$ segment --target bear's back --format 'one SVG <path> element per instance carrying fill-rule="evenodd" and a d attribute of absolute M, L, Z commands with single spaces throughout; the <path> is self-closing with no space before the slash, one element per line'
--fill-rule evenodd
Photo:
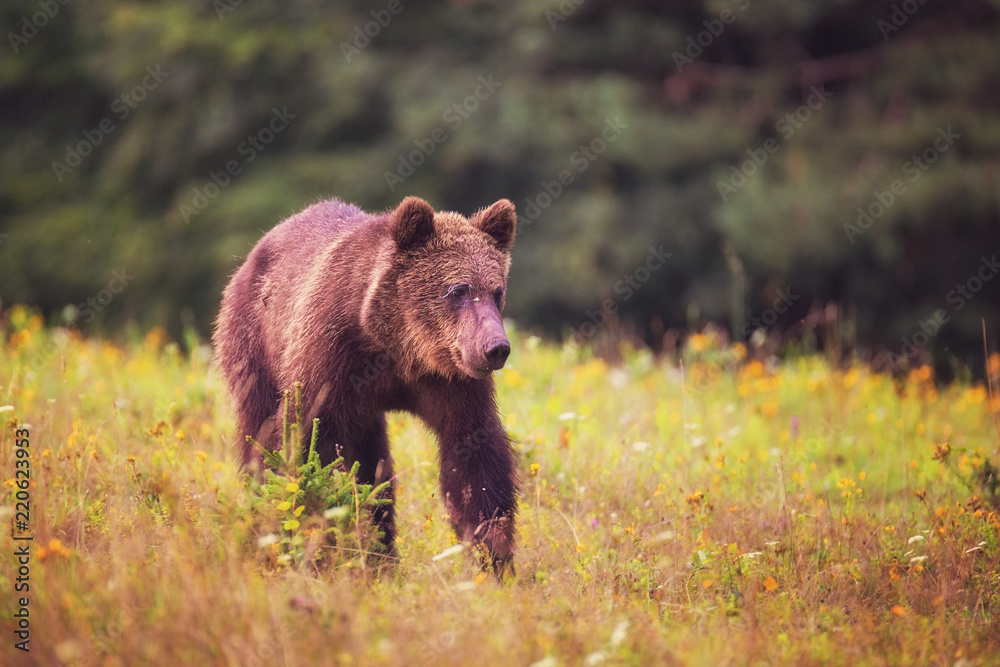
<path fill-rule="evenodd" d="M 375 217 L 356 206 L 335 198 L 316 203 L 287 219 L 275 228 L 290 236 L 295 236 L 297 241 L 309 242 L 313 245 L 334 241 L 346 234 L 363 226 Z"/>
<path fill-rule="evenodd" d="M 260 241 L 258 251 L 263 254 L 263 266 L 268 273 L 280 280 L 296 281 L 330 250 L 338 250 L 341 256 L 354 254 L 348 248 L 365 253 L 374 252 L 385 233 L 386 215 L 367 213 L 356 206 L 335 198 L 316 203 L 279 223 Z"/>

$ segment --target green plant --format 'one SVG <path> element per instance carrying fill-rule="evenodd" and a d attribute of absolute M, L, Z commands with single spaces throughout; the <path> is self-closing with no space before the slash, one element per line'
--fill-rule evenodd
<path fill-rule="evenodd" d="M 257 539 L 258 545 L 269 550 L 278 565 L 304 568 L 308 565 L 340 567 L 367 566 L 369 557 L 387 554 L 384 533 L 371 522 L 370 510 L 391 504 L 391 499 L 382 497 L 390 485 L 388 481 L 376 486 L 357 482 L 358 461 L 347 470 L 343 456 L 323 466 L 316 448 L 320 420 L 313 419 L 308 453 L 302 461 L 302 412 L 301 383 L 295 383 L 294 392 L 284 391 L 282 440 L 280 448 L 270 451 L 247 435 L 247 439 L 262 453 L 265 468 L 263 481 L 248 474 L 248 489 L 251 499 L 251 508 L 261 519 Z"/>

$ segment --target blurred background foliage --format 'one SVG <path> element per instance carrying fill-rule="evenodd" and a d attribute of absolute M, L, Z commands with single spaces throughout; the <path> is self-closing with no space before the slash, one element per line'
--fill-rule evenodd
<path fill-rule="evenodd" d="M 129 321 L 209 333 L 227 277 L 266 229 L 315 200 L 336 196 L 373 211 L 394 206 L 408 193 L 426 198 L 435 208 L 469 213 L 504 196 L 514 201 L 521 216 L 506 312 L 523 326 L 565 337 L 610 297 L 627 329 L 658 349 L 665 331 L 717 320 L 741 338 L 784 290 L 798 297 L 787 311 L 770 316 L 769 331 L 792 335 L 829 303 L 838 304 L 861 347 L 894 351 L 938 308 L 950 317 L 927 346 L 971 362 L 982 351 L 981 320 L 985 317 L 995 343 L 1000 281 L 988 282 L 959 309 L 948 293 L 975 276 L 983 260 L 1000 250 L 1000 4 L 995 0 L 872 2 L 861 0 L 709 0 L 685 3 L 623 0 L 380 2 L 193 0 L 72 2 L 7 0 L 0 10 L 3 39 L 0 73 L 0 300 L 36 304 L 55 321 L 108 286 L 115 269 L 136 276 L 86 328 L 110 331 Z M 898 178 L 907 188 L 853 243 L 844 229 Z M 905 165 L 949 128 L 960 137 L 914 182 L 904 174 Z M 614 285 L 635 272 L 660 245 L 673 256 L 627 297 Z M 403 183 L 386 181 L 438 127 L 448 135 Z M 617 119 L 624 129 L 581 173 L 580 150 Z M 295 117 L 249 160 L 246 140 L 268 126 L 277 109 Z M 720 192 L 771 137 L 779 147 L 734 191 Z M 564 169 L 574 180 L 531 220 L 529 200 L 541 205 Z M 211 179 L 236 160 L 241 172 L 209 199 Z M 74 169 L 56 174 L 81 142 L 93 144 Z M 182 212 L 192 202 L 207 204 L 195 214 Z"/>

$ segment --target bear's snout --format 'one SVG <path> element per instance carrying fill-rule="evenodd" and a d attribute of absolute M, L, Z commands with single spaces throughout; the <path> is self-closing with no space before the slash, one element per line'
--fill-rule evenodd
<path fill-rule="evenodd" d="M 494 340 L 484 347 L 484 352 L 488 367 L 492 371 L 501 369 L 504 365 L 510 353 L 510 345 L 508 340 L 506 337 Z"/>
<path fill-rule="evenodd" d="M 462 363 L 460 369 L 472 378 L 485 379 L 492 372 L 503 368 L 511 351 L 510 343 L 505 331 L 500 313 L 492 299 L 480 301 L 476 298 L 462 314 L 465 319 L 463 330 L 458 342 Z"/>

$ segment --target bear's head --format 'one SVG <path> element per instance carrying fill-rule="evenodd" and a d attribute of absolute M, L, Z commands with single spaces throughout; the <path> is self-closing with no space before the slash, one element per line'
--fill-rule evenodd
<path fill-rule="evenodd" d="M 401 342 L 415 372 L 431 371 L 449 377 L 464 376 L 481 379 L 504 366 L 510 350 L 501 315 L 504 304 L 511 249 L 515 235 L 516 213 L 512 203 L 504 198 L 468 218 L 455 213 L 434 211 L 428 203 L 418 197 L 407 197 L 390 215 L 389 227 L 395 247 L 393 272 L 396 290 L 397 312 L 402 315 L 401 332 L 407 340 Z"/>

